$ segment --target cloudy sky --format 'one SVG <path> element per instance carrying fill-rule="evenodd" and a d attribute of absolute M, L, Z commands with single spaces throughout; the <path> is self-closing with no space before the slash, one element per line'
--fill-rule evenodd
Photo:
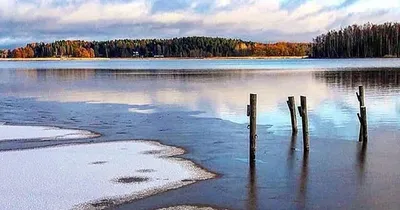
<path fill-rule="evenodd" d="M 45 41 L 46 42 L 63 39 L 103 40 L 121 38 L 167 38 L 198 35 L 203 36 L 214 36 L 238 38 L 249 40 L 266 42 L 287 40 L 288 41 L 311 41 L 314 36 L 329 30 L 356 23 L 361 24 L 367 22 L 380 23 L 388 21 L 400 21 L 400 0 L 113 0 L 0 0 L 0 48 L 6 48 L 24 45 L 29 42 Z"/>

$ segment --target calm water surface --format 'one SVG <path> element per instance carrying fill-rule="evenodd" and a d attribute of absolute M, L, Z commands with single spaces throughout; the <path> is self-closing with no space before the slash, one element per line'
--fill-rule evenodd
<path fill-rule="evenodd" d="M 4 122 L 43 125 L 55 125 L 71 128 L 89 129 L 104 135 L 94 141 L 107 141 L 127 139 L 158 139 L 167 144 L 182 146 L 189 151 L 185 156 L 211 170 L 222 174 L 221 178 L 200 183 L 121 206 L 120 209 L 148 209 L 179 204 L 201 204 L 236 209 L 293 209 L 338 208 L 397 209 L 400 205 L 400 142 L 397 138 L 400 130 L 400 59 L 354 59 L 348 60 L 156 60 L 129 60 L 89 62 L 84 61 L 46 62 L 0 62 L 0 121 Z M 287 97 L 294 95 L 298 101 L 300 95 L 307 95 L 309 108 L 311 147 L 310 156 L 303 156 L 301 134 L 297 138 L 291 136 L 290 119 L 286 103 Z M 258 93 L 258 133 L 257 164 L 255 170 L 249 170 L 247 162 L 248 136 L 246 110 L 250 93 Z M 367 148 L 357 143 L 359 126 L 357 117 L 358 103 L 355 95 L 359 85 L 365 86 L 370 138 Z M 28 148 L 60 144 L 65 142 L 13 142 L 0 142 L 0 150 Z M 66 142 L 68 143 L 83 142 L 88 140 Z"/>
<path fill-rule="evenodd" d="M 400 59 L 315 59 L 217 59 L 213 60 L 205 59 L 111 59 L 113 60 L 85 61 L 33 61 L 25 62 L 15 61 L 1 62 L 0 68 L 37 69 L 169 69 L 174 70 L 178 69 L 182 70 L 205 69 L 264 69 L 306 69 L 308 70 L 313 69 L 329 68 L 331 69 L 342 68 L 385 67 L 400 67 Z"/>

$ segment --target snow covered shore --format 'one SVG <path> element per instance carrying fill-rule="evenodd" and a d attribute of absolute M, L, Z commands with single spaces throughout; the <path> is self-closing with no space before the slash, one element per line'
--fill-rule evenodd
<path fill-rule="evenodd" d="M 192 206 L 185 205 L 181 206 L 176 206 L 165 208 L 157 209 L 160 210 L 217 210 L 217 209 L 210 207 L 204 207 Z"/>
<path fill-rule="evenodd" d="M 125 141 L 123 142 L 115 142 L 62 146 L 28 150 L 0 152 L 0 192 L 4 192 L 0 198 L 0 206 L 5 209 L 94 209 L 100 209 L 130 201 L 187 185 L 199 181 L 213 178 L 215 175 L 199 167 L 192 162 L 184 159 L 172 157 L 183 154 L 184 150 L 176 147 L 166 146 L 156 142 L 140 141 Z"/>
<path fill-rule="evenodd" d="M 0 141 L 11 140 L 37 139 L 42 140 L 76 139 L 80 139 L 97 137 L 98 135 L 93 133 L 89 131 L 79 130 L 67 129 L 63 129 L 55 127 L 33 126 L 20 126 L 8 125 L 0 124 Z"/>

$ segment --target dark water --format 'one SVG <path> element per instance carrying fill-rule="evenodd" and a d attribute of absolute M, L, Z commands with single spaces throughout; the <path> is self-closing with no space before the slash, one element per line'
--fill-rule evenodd
<path fill-rule="evenodd" d="M 208 169 L 221 174 L 220 178 L 203 182 L 121 206 L 120 209 L 147 209 L 182 204 L 201 204 L 233 209 L 337 209 L 359 208 L 372 209 L 398 209 L 400 205 L 400 142 L 397 137 L 400 133 L 400 68 L 340 68 L 318 69 L 318 62 L 315 69 L 268 70 L 138 70 L 54 69 L 4 68 L 0 70 L 0 121 L 19 124 L 56 125 L 69 128 L 81 128 L 98 132 L 104 135 L 92 141 L 107 141 L 127 139 L 157 139 L 166 144 L 181 146 L 189 151 L 185 156 Z M 297 101 L 300 95 L 306 95 L 309 103 L 311 150 L 308 156 L 303 156 L 301 134 L 292 138 L 288 108 L 285 101 L 289 95 L 294 95 Z M 257 159 L 255 168 L 251 171 L 248 164 L 248 136 L 246 110 L 249 93 L 258 93 L 258 126 Z M 358 102 L 355 94 L 359 85 L 365 85 L 370 139 L 366 148 L 358 143 Z M 86 141 L 81 141 L 28 142 L 10 141 L 0 143 L 0 150 L 18 149 Z"/>

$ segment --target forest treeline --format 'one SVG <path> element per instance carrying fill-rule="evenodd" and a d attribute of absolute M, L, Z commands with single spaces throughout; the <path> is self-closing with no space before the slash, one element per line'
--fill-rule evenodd
<path fill-rule="evenodd" d="M 146 39 L 134 40 L 126 39 L 122 40 L 100 41 L 88 41 L 68 40 L 56 41 L 52 43 L 33 43 L 29 44 L 24 47 L 11 50 L 4 50 L 0 51 L 0 57 L 5 58 L 37 58 L 60 57 L 70 57 L 93 58 L 97 57 L 104 58 L 121 58 L 144 57 L 191 57 L 196 58 L 219 57 L 271 56 L 307 56 L 310 52 L 311 43 L 295 43 L 281 42 L 269 44 L 253 42 L 249 42 L 236 39 L 217 38 L 205 37 L 184 37 L 186 38 L 163 39 Z"/>
<path fill-rule="evenodd" d="M 311 57 L 318 58 L 356 58 L 379 57 L 400 57 L 400 23 L 386 23 L 378 25 L 368 23 L 363 25 L 354 25 L 338 30 L 332 30 L 325 34 L 316 37 L 313 41 L 311 53 Z"/>

